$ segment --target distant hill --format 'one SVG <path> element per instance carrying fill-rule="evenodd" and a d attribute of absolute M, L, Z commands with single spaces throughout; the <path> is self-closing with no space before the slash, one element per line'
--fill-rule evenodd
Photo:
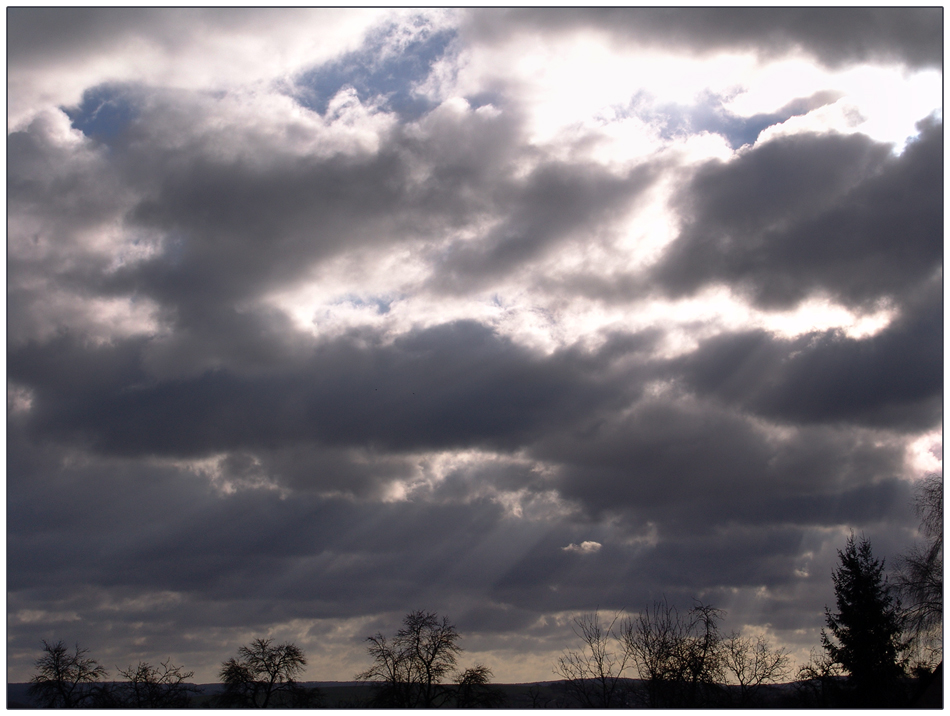
<path fill-rule="evenodd" d="M 516 709 L 545 708 L 560 708 L 572 706 L 564 681 L 547 681 L 541 682 L 491 685 L 503 692 L 506 697 L 505 708 Z M 307 687 L 319 687 L 323 693 L 325 708 L 366 708 L 372 696 L 373 684 L 355 681 L 307 681 L 300 684 Z M 800 681 L 782 684 L 764 685 L 760 691 L 757 706 L 767 708 L 802 708 L 801 693 L 805 685 Z M 29 683 L 10 683 L 8 687 L 7 707 L 11 709 L 23 709 L 34 708 L 28 693 Z M 223 685 L 218 683 L 196 684 L 199 691 L 193 698 L 193 707 L 200 708 L 208 705 L 212 698 L 223 690 Z M 931 687 L 924 699 L 918 694 L 919 706 L 931 707 L 935 704 L 942 704 L 942 682 L 935 685 L 928 683 L 920 687 Z M 635 690 L 643 683 L 637 679 L 629 679 L 625 683 Z M 734 691 L 737 687 L 724 686 L 725 692 Z"/>
<path fill-rule="evenodd" d="M 555 708 L 566 706 L 566 692 L 562 681 L 541 682 L 506 684 L 492 684 L 506 695 L 505 708 Z M 326 707 L 332 708 L 363 707 L 367 706 L 372 695 L 373 684 L 355 681 L 308 681 L 300 684 L 307 687 L 319 687 L 323 693 Z M 8 709 L 35 708 L 29 696 L 29 683 L 10 683 L 8 687 Z M 223 690 L 223 685 L 218 683 L 196 684 L 200 692 L 193 697 L 193 705 L 200 708 L 205 705 L 217 694 Z M 776 697 L 787 694 L 793 685 L 772 686 Z M 635 685 L 639 680 L 630 680 L 630 685 Z M 779 702 L 786 702 L 785 698 L 775 698 Z"/>

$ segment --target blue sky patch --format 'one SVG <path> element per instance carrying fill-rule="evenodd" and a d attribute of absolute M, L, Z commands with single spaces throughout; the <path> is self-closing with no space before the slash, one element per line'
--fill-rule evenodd
<path fill-rule="evenodd" d="M 455 31 L 441 31 L 423 35 L 422 39 L 410 41 L 401 52 L 387 53 L 386 48 L 391 45 L 398 28 L 393 24 L 369 38 L 360 50 L 348 54 L 338 60 L 308 71 L 298 78 L 298 86 L 305 89 L 296 98 L 301 104 L 321 114 L 325 114 L 330 100 L 345 86 L 353 86 L 362 102 L 377 95 L 385 98 L 385 106 L 405 120 L 413 120 L 435 107 L 436 103 L 415 93 L 414 88 L 428 76 L 433 64 L 443 56 L 456 35 Z"/>
<path fill-rule="evenodd" d="M 358 308 L 367 307 L 375 307 L 378 314 L 383 315 L 389 313 L 391 305 L 398 298 L 385 295 L 376 295 L 360 296 L 352 293 L 348 293 L 340 300 L 336 302 L 337 304 L 348 303 Z"/>
<path fill-rule="evenodd" d="M 723 107 L 725 97 L 710 93 L 702 96 L 697 104 L 691 105 L 670 104 L 658 106 L 652 104 L 650 98 L 642 94 L 635 96 L 625 114 L 634 115 L 647 122 L 660 125 L 662 138 L 669 140 L 678 135 L 697 133 L 707 131 L 724 136 L 734 150 L 744 145 L 754 143 L 762 131 L 771 126 L 782 123 L 795 116 L 800 116 L 820 107 L 833 102 L 839 98 L 838 94 L 825 91 L 807 97 L 794 99 L 775 112 L 756 114 L 745 118 L 731 113 Z"/>
<path fill-rule="evenodd" d="M 107 143 L 120 135 L 135 117 L 137 112 L 127 88 L 117 85 L 103 84 L 86 90 L 78 107 L 62 108 L 70 119 L 73 127 L 80 130 L 87 136 Z"/>

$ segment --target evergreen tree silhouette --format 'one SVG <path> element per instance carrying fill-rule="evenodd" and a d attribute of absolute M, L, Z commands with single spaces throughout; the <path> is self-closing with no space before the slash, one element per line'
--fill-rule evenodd
<path fill-rule="evenodd" d="M 826 606 L 826 624 L 831 636 L 822 628 L 821 643 L 833 661 L 841 665 L 849 675 L 849 683 L 856 706 L 900 705 L 902 668 L 899 662 L 900 655 L 906 647 L 901 638 L 900 604 L 893 597 L 884 573 L 884 562 L 874 558 L 869 540 L 863 537 L 857 545 L 852 533 L 843 552 L 839 550 L 840 566 L 833 574 L 837 611 L 833 614 Z"/>

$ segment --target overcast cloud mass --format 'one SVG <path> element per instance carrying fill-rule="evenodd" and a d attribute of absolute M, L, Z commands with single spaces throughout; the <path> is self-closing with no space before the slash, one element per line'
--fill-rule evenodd
<path fill-rule="evenodd" d="M 463 636 L 465 663 L 482 660 L 502 682 L 548 680 L 576 612 L 641 608 L 661 596 L 686 607 L 697 597 L 728 611 L 725 628 L 764 634 L 804 661 L 833 599 L 831 571 L 850 530 L 865 534 L 890 565 L 914 540 L 913 483 L 942 467 L 943 311 L 942 9 L 618 9 L 586 10 L 114 9 L 8 8 L 8 679 L 28 680 L 42 639 L 78 642 L 110 668 L 171 657 L 207 683 L 238 646 L 259 635 L 294 640 L 310 657 L 306 680 L 348 680 L 368 666 L 363 638 L 394 631 L 406 611 L 426 608 L 452 617 Z"/>

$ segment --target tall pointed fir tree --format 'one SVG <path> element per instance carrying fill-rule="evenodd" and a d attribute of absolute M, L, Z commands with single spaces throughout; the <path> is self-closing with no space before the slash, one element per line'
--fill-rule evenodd
<path fill-rule="evenodd" d="M 900 606 L 893 596 L 884 573 L 884 562 L 874 558 L 869 540 L 863 537 L 857 545 L 852 533 L 843 552 L 839 550 L 840 566 L 833 574 L 837 611 L 833 614 L 826 606 L 826 624 L 830 635 L 823 629 L 821 633 L 822 645 L 832 659 L 847 671 L 855 706 L 899 706 L 902 697 L 901 678 L 904 672 L 899 659 L 906 646 L 902 640 Z"/>

